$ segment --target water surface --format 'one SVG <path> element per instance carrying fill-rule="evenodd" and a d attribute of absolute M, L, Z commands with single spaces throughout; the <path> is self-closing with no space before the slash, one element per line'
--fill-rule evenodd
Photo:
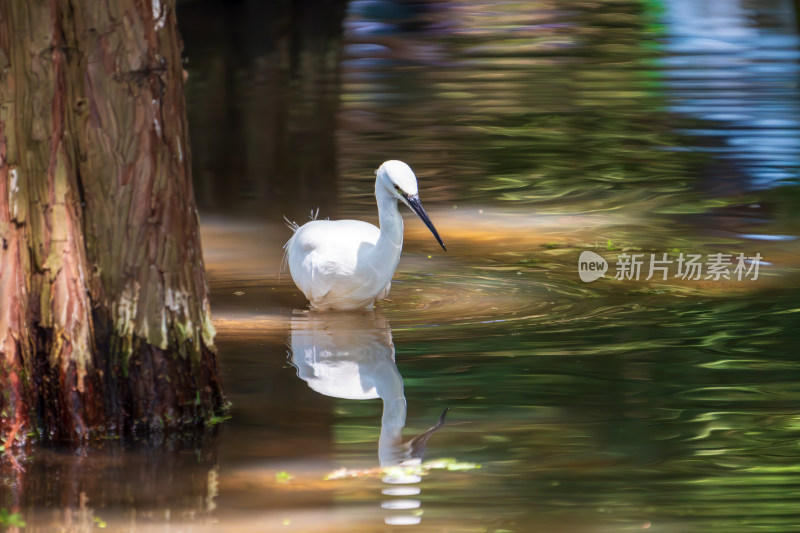
<path fill-rule="evenodd" d="M 792 2 L 731 0 L 609 1 L 592 2 L 413 2 L 357 1 L 323 14 L 328 25 L 305 13 L 290 15 L 319 31 L 288 32 L 283 12 L 244 3 L 225 8 L 208 1 L 183 3 L 187 50 L 195 177 L 224 385 L 232 405 L 231 418 L 206 442 L 170 442 L 167 450 L 126 444 L 99 450 L 40 450 L 15 477 L 3 478 L 3 507 L 19 509 L 32 531 L 108 529 L 124 531 L 517 531 L 788 531 L 800 529 L 798 467 L 800 424 L 798 177 L 798 39 Z M 319 206 L 323 216 L 376 220 L 371 171 L 387 158 L 406 159 L 419 173 L 423 202 L 449 248 L 445 254 L 419 221 L 407 216 L 405 248 L 389 300 L 370 313 L 312 313 L 281 267 L 282 244 L 290 236 L 282 215 L 301 221 Z M 676 278 L 680 255 L 728 256 L 728 278 Z M 578 277 L 578 257 L 588 250 L 609 261 L 606 277 L 587 284 Z M 640 279 L 615 279 L 623 255 L 643 254 Z M 733 268 L 737 256 L 763 258 L 758 273 L 737 281 Z M 667 257 L 668 275 L 647 277 L 650 260 Z M 445 426 L 426 435 L 447 408 Z M 251 22 L 270 15 L 268 29 Z"/>

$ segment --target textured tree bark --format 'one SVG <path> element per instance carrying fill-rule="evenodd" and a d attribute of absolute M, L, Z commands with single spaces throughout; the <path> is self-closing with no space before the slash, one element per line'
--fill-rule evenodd
<path fill-rule="evenodd" d="M 183 92 L 183 73 L 173 0 L 0 0 L 0 281 L 0 439 L 6 447 L 22 444 L 31 433 L 48 440 L 79 440 L 134 431 L 160 431 L 208 421 L 223 407 L 223 397 L 218 377 L 197 218 L 191 185 L 190 158 Z"/>

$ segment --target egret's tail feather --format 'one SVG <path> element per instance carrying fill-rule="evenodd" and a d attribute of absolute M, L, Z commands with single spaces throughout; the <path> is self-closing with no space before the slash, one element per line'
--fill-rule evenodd
<path fill-rule="evenodd" d="M 284 219 L 288 227 L 294 232 L 296 232 L 300 227 L 300 226 L 297 222 L 289 220 L 284 214 Z"/>
<path fill-rule="evenodd" d="M 290 220 L 284 215 L 284 219 L 287 225 L 294 233 L 290 239 L 285 243 L 283 247 L 284 251 L 282 259 L 280 265 L 278 275 L 278 283 L 280 284 L 281 273 L 283 272 L 286 266 L 287 262 L 287 256 L 288 250 L 291 244 L 295 238 L 296 232 L 299 230 L 300 226 L 298 223 Z"/>

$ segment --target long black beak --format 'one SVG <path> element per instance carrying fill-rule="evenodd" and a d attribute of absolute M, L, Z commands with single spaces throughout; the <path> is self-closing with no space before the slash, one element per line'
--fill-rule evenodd
<path fill-rule="evenodd" d="M 443 249 L 446 251 L 446 248 L 442 240 L 426 212 L 422 206 L 418 195 L 410 195 L 404 197 L 408 205 L 426 225 Z"/>

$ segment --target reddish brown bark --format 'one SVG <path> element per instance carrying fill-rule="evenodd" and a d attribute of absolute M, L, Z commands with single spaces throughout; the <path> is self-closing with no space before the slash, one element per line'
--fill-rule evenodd
<path fill-rule="evenodd" d="M 179 40 L 172 1 L 94 0 L 0 0 L 0 234 L 3 246 L 0 257 L 0 438 L 9 446 L 21 443 L 32 430 L 44 438 L 75 440 L 130 430 L 155 430 L 206 421 L 221 408 L 223 400 L 217 373 L 197 218 L 192 192 Z"/>

